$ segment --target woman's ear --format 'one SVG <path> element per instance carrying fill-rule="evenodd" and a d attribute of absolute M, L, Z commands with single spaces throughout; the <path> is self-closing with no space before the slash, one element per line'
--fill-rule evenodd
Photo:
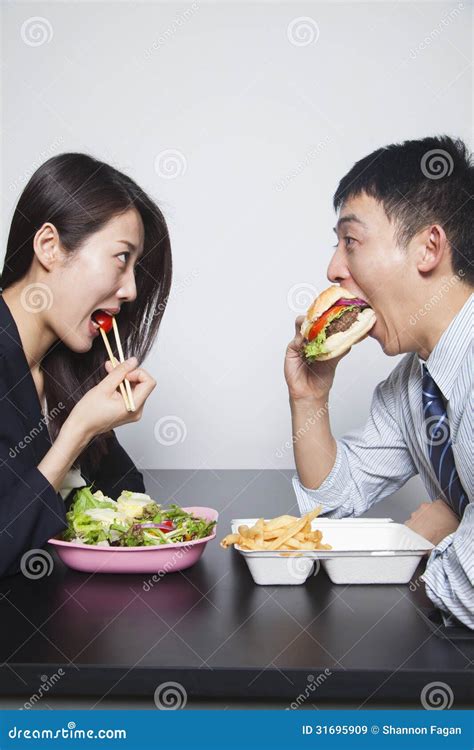
<path fill-rule="evenodd" d="M 418 236 L 418 252 L 417 267 L 419 272 L 425 274 L 434 270 L 440 265 L 449 249 L 449 244 L 445 233 L 443 229 L 440 225 L 431 225 L 421 232 Z"/>
<path fill-rule="evenodd" d="M 48 222 L 43 224 L 41 228 L 36 233 L 33 242 L 33 246 L 34 252 L 38 261 L 45 270 L 49 271 L 53 270 L 54 265 L 59 262 L 62 256 L 58 232 L 53 224 Z"/>

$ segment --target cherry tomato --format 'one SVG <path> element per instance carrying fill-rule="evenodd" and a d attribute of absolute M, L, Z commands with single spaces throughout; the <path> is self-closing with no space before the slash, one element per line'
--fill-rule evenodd
<path fill-rule="evenodd" d="M 163 521 L 162 521 L 159 526 L 160 530 L 165 531 L 170 531 L 174 530 L 175 527 L 173 521 L 167 519 Z"/>
<path fill-rule="evenodd" d="M 113 325 L 112 320 L 112 316 L 102 311 L 95 311 L 92 316 L 93 320 L 103 329 L 105 333 L 109 333 Z"/>

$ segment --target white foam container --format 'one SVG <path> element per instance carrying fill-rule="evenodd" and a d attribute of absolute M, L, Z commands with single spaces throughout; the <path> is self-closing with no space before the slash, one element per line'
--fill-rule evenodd
<path fill-rule="evenodd" d="M 235 549 L 244 556 L 255 583 L 262 585 L 296 585 L 304 583 L 316 567 L 316 571 L 322 566 L 334 584 L 405 584 L 409 582 L 423 555 L 433 549 L 433 544 L 403 524 L 396 523 L 391 519 L 358 518 L 336 519 L 317 518 L 312 521 L 312 528 L 323 531 L 323 542 L 332 546 L 331 550 L 285 552 L 264 550 L 260 551 L 245 550 L 236 545 Z M 253 518 L 232 519 L 232 533 L 236 533 L 241 523 L 252 527 L 258 519 Z"/>

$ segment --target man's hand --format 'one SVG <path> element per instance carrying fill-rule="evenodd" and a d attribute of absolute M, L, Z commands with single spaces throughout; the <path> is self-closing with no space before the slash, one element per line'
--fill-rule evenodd
<path fill-rule="evenodd" d="M 458 518 L 445 501 L 437 498 L 434 502 L 423 502 L 411 515 L 409 519 L 405 522 L 405 525 L 428 540 L 436 546 L 447 536 L 457 530 L 460 522 Z"/>

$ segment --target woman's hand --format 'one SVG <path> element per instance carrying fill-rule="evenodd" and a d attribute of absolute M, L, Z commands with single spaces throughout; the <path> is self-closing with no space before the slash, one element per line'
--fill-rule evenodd
<path fill-rule="evenodd" d="M 145 402 L 155 387 L 157 382 L 143 369 L 136 367 L 138 361 L 134 357 L 113 368 L 109 360 L 104 364 L 108 374 L 98 385 L 90 389 L 75 406 L 72 410 L 66 422 L 70 421 L 89 440 L 98 435 L 121 425 L 140 420 Z M 133 413 L 127 411 L 121 394 L 118 389 L 120 382 L 124 381 L 125 375 L 130 382 L 136 409 Z"/>
<path fill-rule="evenodd" d="M 339 356 L 326 361 L 308 363 L 302 356 L 301 351 L 304 339 L 300 331 L 304 316 L 298 316 L 295 322 L 295 336 L 288 346 L 286 352 L 284 371 L 291 400 L 296 401 L 302 399 L 322 401 L 326 400 L 333 383 L 336 367 L 338 363 L 350 350 Z"/>

